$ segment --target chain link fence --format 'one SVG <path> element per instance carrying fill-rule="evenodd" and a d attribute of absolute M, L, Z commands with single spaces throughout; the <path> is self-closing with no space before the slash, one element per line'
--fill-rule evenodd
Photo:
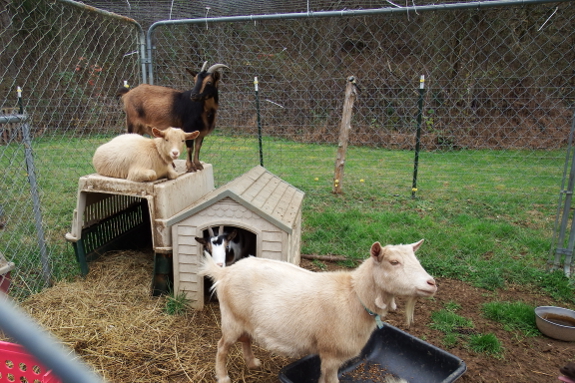
<path fill-rule="evenodd" d="M 9 122 L 0 124 L 0 207 L 0 251 L 6 259 L 17 264 L 12 272 L 11 295 L 21 297 L 39 290 L 56 279 L 78 274 L 78 270 L 72 262 L 73 254 L 63 236 L 69 229 L 76 196 L 75 186 L 80 175 L 94 172 L 90 162 L 94 150 L 77 149 L 75 142 L 108 132 L 116 134 L 122 131 L 123 116 L 113 92 L 124 79 L 133 82 L 140 82 L 139 43 L 139 25 L 132 20 L 116 17 L 69 2 L 59 1 L 0 1 L 0 117 L 14 116 L 24 111 L 30 128 L 33 154 L 32 168 L 26 157 L 26 144 L 22 122 Z M 40 211 L 35 211 L 33 188 L 39 191 Z M 43 233 L 39 236 L 36 216 L 40 217 Z M 30 173 L 35 174 L 37 185 L 30 183 Z M 22 98 L 18 99 L 17 88 L 22 87 Z"/>
<path fill-rule="evenodd" d="M 227 64 L 220 87 L 220 106 L 216 132 L 205 140 L 201 160 L 214 164 L 216 185 L 223 184 L 259 163 L 257 130 L 263 131 L 263 165 L 310 195 L 331 188 L 346 78 L 356 76 L 360 92 L 354 107 L 350 145 L 374 149 L 374 159 L 348 157 L 345 164 L 350 182 L 362 181 L 365 173 L 371 173 L 375 190 L 384 190 L 381 197 L 412 193 L 413 151 L 417 126 L 419 77 L 425 75 L 426 87 L 422 119 L 418 195 L 457 201 L 456 180 L 465 177 L 467 187 L 485 195 L 508 193 L 510 200 L 538 194 L 536 201 L 525 207 L 554 221 L 571 126 L 575 99 L 574 44 L 575 6 L 572 2 L 523 1 L 519 2 L 446 3 L 405 8 L 405 4 L 358 2 L 296 2 L 266 3 L 269 9 L 252 10 L 254 2 L 86 1 L 100 10 L 69 1 L 0 1 L 0 107 L 5 115 L 17 113 L 16 87 L 23 87 L 22 106 L 30 121 L 33 151 L 40 193 L 42 219 L 50 269 L 50 279 L 43 274 L 26 165 L 19 124 L 0 124 L 0 163 L 4 170 L 0 176 L 1 252 L 17 264 L 13 277 L 13 296 L 24 296 L 41 288 L 52 280 L 79 273 L 70 246 L 64 240 L 75 206 L 77 177 L 93 172 L 91 161 L 94 147 L 124 130 L 123 113 L 114 93 L 126 80 L 132 87 L 144 81 L 180 89 L 190 89 L 193 80 L 184 68 L 198 70 L 204 61 Z M 527 160 L 536 165 L 522 175 L 523 182 L 546 186 L 540 189 L 503 188 L 503 180 L 516 176 L 512 169 Z M 303 159 L 313 159 L 313 166 L 293 172 L 293 164 Z M 259 78 L 260 111 L 255 108 L 253 78 Z M 147 32 L 149 51 L 142 51 L 143 28 L 132 19 L 138 20 Z M 385 169 L 392 167 L 400 174 L 390 179 Z M 325 148 L 333 148 L 333 156 L 325 157 Z M 446 161 L 456 165 L 443 170 Z M 470 162 L 468 152 L 478 153 Z"/>

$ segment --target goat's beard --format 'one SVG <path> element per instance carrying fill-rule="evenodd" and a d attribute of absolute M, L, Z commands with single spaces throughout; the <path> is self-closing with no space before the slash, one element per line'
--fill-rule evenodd
<path fill-rule="evenodd" d="M 408 297 L 407 300 L 405 308 L 406 320 L 407 326 L 410 327 L 414 322 L 414 313 L 415 305 L 417 298 L 418 297 Z"/>

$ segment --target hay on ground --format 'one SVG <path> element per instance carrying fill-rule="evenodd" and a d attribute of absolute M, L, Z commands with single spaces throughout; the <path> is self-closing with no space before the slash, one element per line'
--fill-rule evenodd
<path fill-rule="evenodd" d="M 166 298 L 150 296 L 153 270 L 153 254 L 134 251 L 108 252 L 90 265 L 90 273 L 85 277 L 73 282 L 60 282 L 53 287 L 31 297 L 21 305 L 37 322 L 76 353 L 107 381 L 120 383 L 131 382 L 153 383 L 176 382 L 214 382 L 214 365 L 217 343 L 220 337 L 219 320 L 220 316 L 217 302 L 212 302 L 202 311 L 190 309 L 183 315 L 169 315 L 164 312 Z M 228 364 L 232 380 L 238 382 L 277 382 L 279 370 L 292 361 L 255 347 L 253 352 L 262 360 L 263 368 L 256 370 L 247 370 L 238 345 L 229 353 Z"/>

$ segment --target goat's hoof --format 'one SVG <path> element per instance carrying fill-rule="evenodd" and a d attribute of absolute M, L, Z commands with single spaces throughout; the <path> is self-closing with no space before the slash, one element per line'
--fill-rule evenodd
<path fill-rule="evenodd" d="M 260 367 L 261 365 L 261 361 L 257 358 L 253 358 L 253 360 L 249 363 L 248 364 L 248 368 L 251 369 L 256 369 Z"/>
<path fill-rule="evenodd" d="M 186 163 L 186 172 L 195 172 L 197 170 L 194 162 L 187 160 Z"/>
<path fill-rule="evenodd" d="M 204 169 L 203 165 L 200 163 L 194 163 L 194 167 L 199 171 Z"/>
<path fill-rule="evenodd" d="M 225 376 L 224 378 L 218 378 L 218 383 L 231 383 L 231 380 L 229 376 Z"/>

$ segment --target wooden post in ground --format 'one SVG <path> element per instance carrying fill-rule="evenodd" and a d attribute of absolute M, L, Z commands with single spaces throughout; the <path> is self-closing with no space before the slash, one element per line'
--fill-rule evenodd
<path fill-rule="evenodd" d="M 335 167 L 333 185 L 333 193 L 337 194 L 341 194 L 343 181 L 345 160 L 351 126 L 351 120 L 353 105 L 357 95 L 357 88 L 354 76 L 350 76 L 347 80 L 345 95 L 339 139 L 337 155 L 335 163 Z"/>

